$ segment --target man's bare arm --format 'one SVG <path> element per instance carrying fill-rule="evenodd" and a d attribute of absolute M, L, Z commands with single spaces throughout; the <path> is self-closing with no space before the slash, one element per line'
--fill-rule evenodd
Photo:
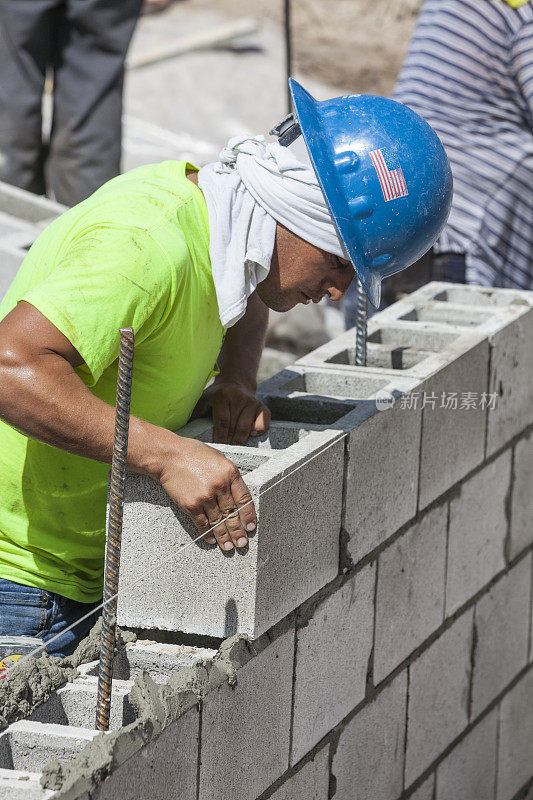
<path fill-rule="evenodd" d="M 196 417 L 212 408 L 214 424 L 214 441 L 236 444 L 243 444 L 250 435 L 259 435 L 267 430 L 270 423 L 270 412 L 255 396 L 258 368 L 265 340 L 268 321 L 268 309 L 254 292 L 249 298 L 246 313 L 235 325 L 228 330 L 218 361 L 220 372 L 212 385 L 204 393 L 195 410 Z"/>
<path fill-rule="evenodd" d="M 82 363 L 80 355 L 67 338 L 35 308 L 22 301 L 0 322 L 0 417 L 29 436 L 74 454 L 109 463 L 112 455 L 115 409 L 97 397 L 87 388 L 74 369 Z M 197 441 L 177 436 L 171 432 L 131 416 L 128 455 L 128 469 L 149 475 L 158 480 L 168 493 L 194 521 L 199 531 L 203 533 L 226 516 L 250 501 L 250 495 L 236 467 L 218 451 Z M 250 525 L 255 527 L 256 517 L 251 502 L 239 514 L 216 529 L 215 534 L 221 547 L 228 550 L 228 541 L 240 547 Z"/>

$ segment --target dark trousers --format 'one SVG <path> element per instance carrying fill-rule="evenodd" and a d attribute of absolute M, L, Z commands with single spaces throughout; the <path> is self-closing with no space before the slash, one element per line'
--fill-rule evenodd
<path fill-rule="evenodd" d="M 60 203 L 74 205 L 87 197 L 102 184 L 120 172 L 122 93 L 125 56 L 143 0 L 0 0 L 0 180 L 40 194 L 50 191 Z M 43 143 L 41 106 L 46 73 L 49 68 L 53 74 L 53 112 L 49 153 Z"/>

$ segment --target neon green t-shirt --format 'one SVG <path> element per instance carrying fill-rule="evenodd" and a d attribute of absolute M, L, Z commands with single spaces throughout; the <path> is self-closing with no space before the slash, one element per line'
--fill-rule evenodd
<path fill-rule="evenodd" d="M 0 307 L 1 319 L 22 299 L 33 305 L 69 339 L 85 362 L 76 371 L 93 393 L 108 403 L 115 404 L 119 328 L 132 325 L 136 334 L 131 414 L 173 431 L 185 424 L 212 373 L 223 339 L 209 257 L 209 229 L 206 205 L 202 193 L 186 176 L 187 162 L 169 161 L 133 170 L 110 181 L 88 199 L 65 213 L 44 231 L 31 248 Z M 95 602 L 102 593 L 108 465 L 70 454 L 31 439 L 0 420 L 0 577 L 26 585 L 47 589 L 80 602 Z"/>

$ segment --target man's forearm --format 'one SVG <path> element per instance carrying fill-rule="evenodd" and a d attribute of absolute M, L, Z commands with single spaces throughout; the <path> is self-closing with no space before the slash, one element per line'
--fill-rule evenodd
<path fill-rule="evenodd" d="M 265 341 L 268 322 L 268 309 L 254 292 L 249 298 L 246 313 L 233 327 L 228 330 L 218 361 L 220 369 L 220 375 L 218 380 L 241 383 L 255 392 L 257 385 L 257 374 L 260 360 Z"/>

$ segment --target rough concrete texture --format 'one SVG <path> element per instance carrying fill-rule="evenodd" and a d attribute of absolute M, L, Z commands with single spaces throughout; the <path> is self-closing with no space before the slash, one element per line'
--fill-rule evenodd
<path fill-rule="evenodd" d="M 63 800 L 75 800 L 87 793 L 91 794 L 113 772 L 156 737 L 168 726 L 177 720 L 210 692 L 225 682 L 235 686 L 237 679 L 237 670 L 249 661 L 252 656 L 266 646 L 266 642 L 255 643 L 254 652 L 242 637 L 234 637 L 223 644 L 212 661 L 200 662 L 173 675 L 165 686 L 156 684 L 145 671 L 137 677 L 130 695 L 130 701 L 137 717 L 135 722 L 118 730 L 96 736 L 78 757 L 66 764 L 54 761 L 45 766 L 41 779 L 43 788 L 56 790 L 55 798 Z"/>
<path fill-rule="evenodd" d="M 228 800 L 231 796 L 243 800 L 254 800 L 286 770 L 288 762 L 292 689 L 292 667 L 294 655 L 294 628 L 284 633 L 259 655 L 238 671 L 238 680 L 234 686 L 223 684 L 206 696 L 202 716 L 202 734 L 199 800 Z"/>
<path fill-rule="evenodd" d="M 531 708 L 531 699 L 533 695 L 533 670 L 530 669 L 526 675 L 504 698 L 500 705 L 499 739 L 496 800 L 511 800 L 521 787 L 531 778 L 533 759 L 533 714 L 524 711 Z"/>
<path fill-rule="evenodd" d="M 95 724 L 95 699 L 97 688 L 97 677 L 88 676 L 76 678 L 74 682 L 66 684 L 53 693 L 49 700 L 36 708 L 29 717 L 30 720 L 45 723 L 57 723 L 63 725 L 71 725 L 76 727 L 93 728 Z M 112 688 L 112 700 L 110 712 L 110 728 L 115 729 L 133 722 L 135 716 L 128 699 L 128 695 L 132 687 L 132 682 L 113 679 Z"/>
<path fill-rule="evenodd" d="M 409 697 L 405 781 L 409 786 L 453 740 L 461 732 L 468 722 L 468 699 L 471 663 L 473 612 L 469 611 L 460 618 L 409 667 Z"/>
<path fill-rule="evenodd" d="M 395 542 L 380 555 L 379 560 L 376 605 L 376 624 L 374 654 L 374 681 L 377 685 L 443 622 L 446 556 L 447 504 L 442 504 L 431 511 L 411 527 Z"/>
<path fill-rule="evenodd" d="M 424 781 L 420 787 L 414 793 L 410 795 L 409 800 L 434 800 L 434 795 L 435 775 L 431 775 L 428 779 Z M 456 797 L 455 800 L 459 800 Z"/>
<path fill-rule="evenodd" d="M 375 564 L 370 564 L 358 573 L 333 594 L 325 599 L 315 608 L 302 609 L 304 626 L 297 631 L 297 639 L 292 750 L 291 763 L 295 765 L 330 730 L 342 720 L 364 697 L 369 658 L 372 648 L 374 609 Z M 310 612 L 312 616 L 305 625 L 306 617 Z"/>
<path fill-rule="evenodd" d="M 487 411 L 479 402 L 482 393 L 487 391 L 489 355 L 488 343 L 483 341 L 465 352 L 420 386 L 420 402 L 426 404 L 423 410 L 420 470 L 420 489 L 419 506 L 423 509 L 483 461 Z M 461 407 L 468 393 L 479 400 L 474 407 Z M 446 407 L 450 393 L 456 393 L 457 407 Z"/>
<path fill-rule="evenodd" d="M 76 755 L 97 735 L 96 731 L 78 727 L 53 724 L 46 724 L 24 720 L 12 724 L 0 734 L 0 767 L 4 769 L 28 770 L 39 771 L 49 762 L 55 759 L 72 758 Z"/>
<path fill-rule="evenodd" d="M 475 718 L 506 686 L 526 664 L 528 656 L 529 614 L 531 590 L 531 569 L 532 559 L 530 554 L 524 558 L 485 595 L 477 603 L 475 613 L 476 647 L 475 646 L 472 692 L 472 714 Z"/>
<path fill-rule="evenodd" d="M 153 798 L 153 800 L 196 800 L 199 732 L 199 712 L 197 708 L 191 708 L 180 718 L 166 727 L 157 738 L 151 741 L 131 758 L 126 761 L 107 778 L 93 795 L 93 800 L 117 800 L 117 798 Z"/>
<path fill-rule="evenodd" d="M 285 450 L 272 451 L 271 457 L 255 448 L 220 448 L 239 466 L 247 459 L 262 459 L 263 463 L 244 476 L 255 502 L 259 525 L 246 550 L 223 553 L 218 547 L 199 542 L 190 545 L 197 533 L 189 518 L 184 515 L 156 482 L 143 476 L 129 475 L 126 480 L 118 618 L 121 624 L 136 627 L 176 630 L 221 637 L 243 632 L 255 638 L 296 608 L 337 574 L 341 517 L 344 444 L 337 431 L 311 433 Z"/>
<path fill-rule="evenodd" d="M 51 657 L 44 653 L 39 658 L 25 657 L 8 674 L 5 680 L 0 682 L 0 731 L 11 723 L 28 717 L 35 708 L 47 700 L 53 691 L 68 681 L 73 681 L 77 675 L 77 669 L 80 665 L 95 660 L 100 654 L 101 620 L 99 620 L 89 634 L 80 644 L 72 655 L 63 659 Z M 136 638 L 134 634 L 118 630 L 115 649 L 120 649 L 125 643 Z"/>
<path fill-rule="evenodd" d="M 52 791 L 43 789 L 40 785 L 40 774 L 31 772 L 16 770 L 5 770 L 0 768 L 0 800 L 47 800 L 54 795 Z"/>
<path fill-rule="evenodd" d="M 533 309 L 523 309 L 522 315 L 505 328 L 494 333 L 491 337 L 491 369 L 489 391 L 499 394 L 495 408 L 488 411 L 487 454 L 493 453 L 533 421 L 533 386 L 530 378 L 533 373 L 533 349 L 531 345 L 533 338 Z"/>
<path fill-rule="evenodd" d="M 533 542 L 533 493 L 531 489 L 531 477 L 533 473 L 533 432 L 529 436 L 517 442 L 514 452 L 514 480 L 511 515 L 511 532 L 508 557 L 512 559 Z"/>
<path fill-rule="evenodd" d="M 337 787 L 334 800 L 354 800 L 354 796 L 376 800 L 390 800 L 399 796 L 402 789 L 402 775 L 404 763 L 404 744 L 407 683 L 405 670 L 371 702 L 360 711 L 342 731 L 332 765 L 332 773 L 336 779 Z"/>
<path fill-rule="evenodd" d="M 328 800 L 329 794 L 329 747 L 325 747 L 315 755 L 313 759 L 305 764 L 297 773 L 290 778 L 271 796 L 271 800 Z"/>
<path fill-rule="evenodd" d="M 421 410 L 402 408 L 397 401 L 394 407 L 374 414 L 349 433 L 347 448 L 348 457 L 347 462 L 343 526 L 349 536 L 348 551 L 352 561 L 356 563 L 377 547 L 415 514 L 418 490 L 421 425 Z"/>
<path fill-rule="evenodd" d="M 483 719 L 452 751 L 437 768 L 436 783 L 436 800 L 483 799 L 493 798 L 495 790 L 497 734 L 498 717 L 497 710 L 493 710 L 490 714 Z"/>
<path fill-rule="evenodd" d="M 511 452 L 507 451 L 462 484 L 458 492 L 450 501 L 450 514 L 446 597 L 446 616 L 453 613 L 505 567 L 504 549 L 508 530 L 508 500 L 511 470 Z"/>

